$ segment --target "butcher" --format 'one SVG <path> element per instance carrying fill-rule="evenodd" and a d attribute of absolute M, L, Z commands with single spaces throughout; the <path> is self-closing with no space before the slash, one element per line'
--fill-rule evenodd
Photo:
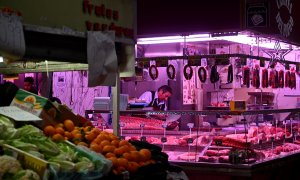
<path fill-rule="evenodd" d="M 146 104 L 146 107 L 150 107 L 152 110 L 157 111 L 166 111 L 168 110 L 167 103 L 168 99 L 172 96 L 172 88 L 167 85 L 162 85 L 164 86 L 159 87 L 157 91 L 147 91 L 142 94 L 139 98 L 140 100 L 144 100 Z M 157 114 L 155 115 L 150 115 L 153 116 L 155 118 L 163 120 L 166 120 L 167 115 Z M 179 123 L 176 121 L 173 122 L 169 124 L 167 129 L 172 129 L 176 128 Z"/>

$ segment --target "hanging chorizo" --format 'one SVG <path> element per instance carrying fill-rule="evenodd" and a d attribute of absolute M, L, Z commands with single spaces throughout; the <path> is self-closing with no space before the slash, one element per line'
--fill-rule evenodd
<path fill-rule="evenodd" d="M 249 89 L 250 85 L 250 71 L 249 67 L 245 66 L 243 69 L 243 85 L 246 85 Z"/>
<path fill-rule="evenodd" d="M 286 71 L 285 74 L 285 87 L 290 87 L 290 71 Z"/>
<path fill-rule="evenodd" d="M 278 73 L 278 79 L 279 83 L 278 81 L 279 86 L 277 87 L 282 88 L 284 88 L 284 74 L 283 70 L 280 70 Z"/>
<path fill-rule="evenodd" d="M 259 88 L 260 86 L 260 81 L 259 72 L 259 68 L 255 68 L 253 71 L 252 86 L 256 88 Z"/>
<path fill-rule="evenodd" d="M 268 81 L 268 68 L 267 70 L 266 68 L 262 70 L 262 86 L 263 88 L 267 88 L 269 84 Z"/>

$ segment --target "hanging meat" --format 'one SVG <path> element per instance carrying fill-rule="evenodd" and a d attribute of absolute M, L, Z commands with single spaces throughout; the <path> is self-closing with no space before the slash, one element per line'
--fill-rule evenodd
<path fill-rule="evenodd" d="M 193 70 L 191 66 L 189 65 L 185 65 L 184 68 L 184 76 L 186 80 L 190 80 L 192 78 L 193 74 Z"/>
<path fill-rule="evenodd" d="M 269 86 L 268 79 L 268 68 L 267 70 L 266 68 L 262 70 L 262 88 L 267 88 Z"/>
<path fill-rule="evenodd" d="M 275 70 L 271 70 L 269 76 L 269 86 L 273 88 L 275 88 Z"/>
<path fill-rule="evenodd" d="M 211 83 L 217 83 L 215 82 L 219 81 L 219 75 L 217 71 L 217 66 L 215 65 L 213 65 L 211 70 L 210 79 Z"/>
<path fill-rule="evenodd" d="M 256 88 L 259 88 L 260 86 L 260 81 L 259 72 L 259 68 L 255 68 L 253 71 L 252 86 Z"/>
<path fill-rule="evenodd" d="M 290 71 L 286 71 L 285 76 L 285 87 L 290 87 L 290 81 L 291 77 L 289 76 L 291 76 Z"/>
<path fill-rule="evenodd" d="M 243 69 L 243 85 L 246 85 L 249 89 L 250 85 L 250 71 L 249 67 L 245 66 Z"/>
<path fill-rule="evenodd" d="M 292 89 L 296 89 L 296 73 L 295 72 L 291 72 L 290 77 L 290 88 Z"/>
<path fill-rule="evenodd" d="M 278 71 L 276 70 L 274 70 L 275 78 L 275 88 L 278 88 L 279 86 L 279 78 Z"/>
<path fill-rule="evenodd" d="M 169 79 L 173 80 L 175 77 L 175 67 L 171 64 L 169 64 L 167 68 L 167 74 Z"/>
<path fill-rule="evenodd" d="M 280 88 L 284 88 L 284 71 L 282 70 L 281 69 L 278 73 L 278 87 Z"/>
<path fill-rule="evenodd" d="M 154 80 L 158 78 L 158 70 L 156 66 L 155 65 L 151 65 L 149 69 L 149 73 L 152 80 Z"/>
<path fill-rule="evenodd" d="M 232 83 L 233 81 L 233 66 L 230 64 L 228 68 L 228 74 L 227 79 L 227 83 Z"/>
<path fill-rule="evenodd" d="M 205 68 L 206 67 L 200 67 L 198 70 L 198 74 L 199 80 L 202 82 L 200 83 L 205 83 L 207 78 L 207 72 Z"/>

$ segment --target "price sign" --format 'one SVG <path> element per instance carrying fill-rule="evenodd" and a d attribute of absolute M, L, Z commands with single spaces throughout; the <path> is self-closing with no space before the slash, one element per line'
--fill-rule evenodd
<path fill-rule="evenodd" d="M 141 136 L 140 139 L 140 141 L 146 142 L 146 137 L 145 136 Z"/>
<path fill-rule="evenodd" d="M 6 107 L 0 107 L 0 114 L 4 115 L 17 121 L 38 121 L 43 120 L 38 117 L 30 113 L 19 108 L 15 106 L 8 106 Z"/>
<path fill-rule="evenodd" d="M 215 140 L 215 144 L 218 146 L 222 146 L 222 140 Z"/>
<path fill-rule="evenodd" d="M 192 138 L 188 138 L 187 141 L 188 145 L 189 144 L 193 143 L 193 139 Z"/>
<path fill-rule="evenodd" d="M 166 137 L 162 137 L 161 140 L 162 144 L 163 143 L 167 142 L 167 138 Z"/>
<path fill-rule="evenodd" d="M 140 128 L 144 128 L 145 126 L 146 125 L 142 123 L 141 125 L 140 123 Z"/>
<path fill-rule="evenodd" d="M 23 28 L 21 21 L 19 17 L 15 15 L 9 15 L 1 13 L 0 14 L 0 50 L 1 54 L 3 54 L 7 57 L 13 60 L 17 60 L 22 58 L 25 53 L 25 44 Z"/>

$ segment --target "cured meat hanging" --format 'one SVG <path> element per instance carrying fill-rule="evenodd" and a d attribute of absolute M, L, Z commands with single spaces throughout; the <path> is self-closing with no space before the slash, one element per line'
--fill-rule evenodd
<path fill-rule="evenodd" d="M 169 79 L 173 80 L 175 77 L 175 67 L 171 64 L 169 64 L 167 68 L 167 74 Z"/>
<path fill-rule="evenodd" d="M 289 76 L 291 76 L 290 71 L 286 71 L 285 76 L 285 87 L 290 87 L 290 81 L 291 77 Z"/>
<path fill-rule="evenodd" d="M 250 85 L 250 71 L 249 67 L 245 66 L 243 69 L 243 85 L 246 85 L 249 89 Z"/>
<path fill-rule="evenodd" d="M 262 70 L 262 88 L 267 88 L 269 86 L 268 79 L 268 68 L 267 70 L 266 68 Z"/>
<path fill-rule="evenodd" d="M 199 80 L 202 82 L 200 83 L 205 83 L 207 78 L 207 72 L 205 68 L 204 67 L 200 67 L 198 70 L 198 74 Z"/>
<path fill-rule="evenodd" d="M 193 70 L 191 66 L 187 65 L 185 65 L 184 68 L 184 76 L 186 80 L 190 80 L 191 79 L 193 74 Z"/>
<path fill-rule="evenodd" d="M 284 71 L 282 70 L 281 69 L 278 73 L 278 87 L 280 88 L 284 88 Z"/>
<path fill-rule="evenodd" d="M 290 88 L 292 89 L 296 89 L 296 76 L 295 72 L 291 72 L 290 77 Z"/>
<path fill-rule="evenodd" d="M 228 74 L 227 79 L 227 83 L 232 83 L 233 81 L 233 66 L 230 64 L 228 68 Z"/>
<path fill-rule="evenodd" d="M 213 65 L 211 69 L 210 79 L 211 83 L 217 83 L 215 82 L 219 81 L 219 75 L 217 71 L 217 66 L 215 65 Z"/>
<path fill-rule="evenodd" d="M 151 65 L 149 69 L 149 72 L 150 76 L 152 79 L 153 80 L 157 79 L 158 75 L 158 70 L 156 66 L 155 65 Z"/>
<path fill-rule="evenodd" d="M 273 88 L 278 88 L 278 72 L 276 70 L 272 70 L 270 71 L 269 80 L 269 85 Z"/>
<path fill-rule="evenodd" d="M 253 71 L 252 86 L 256 88 L 259 88 L 260 86 L 260 81 L 259 72 L 259 68 L 255 68 Z"/>

